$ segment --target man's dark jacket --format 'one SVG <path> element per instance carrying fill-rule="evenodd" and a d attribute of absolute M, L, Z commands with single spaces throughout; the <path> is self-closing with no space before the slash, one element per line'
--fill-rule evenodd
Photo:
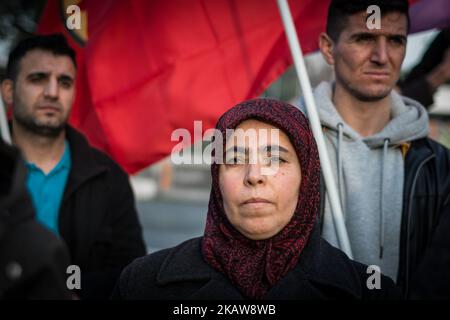
<path fill-rule="evenodd" d="M 405 157 L 405 171 L 402 214 L 400 236 L 400 254 L 397 284 L 401 287 L 405 298 L 423 298 L 427 299 L 450 298 L 450 150 L 438 143 L 428 138 L 412 141 Z M 324 199 L 322 196 L 321 217 L 323 217 Z M 325 193 L 325 186 L 322 182 L 321 194 Z"/>
<path fill-rule="evenodd" d="M 26 189 L 26 169 L 18 150 L 6 145 L 0 138 L 0 271 L 0 299 L 70 299 L 72 295 L 66 285 L 66 270 L 69 263 L 69 255 L 65 244 L 54 234 L 35 220 L 34 211 L 30 197 Z"/>
<path fill-rule="evenodd" d="M 146 299 L 151 300 L 241 300 L 245 298 L 226 276 L 208 265 L 203 258 L 201 251 L 201 244 L 202 238 L 195 238 L 187 241 L 176 247 L 159 251 L 155 253 L 136 260 L 124 270 L 112 296 L 113 299 L 136 300 Z M 374 273 L 362 264 L 351 260 L 341 251 L 333 247 L 320 237 L 320 229 L 316 227 L 307 244 L 301 254 L 296 267 L 292 270 L 269 290 L 265 298 L 269 300 L 312 300 L 335 299 L 355 300 L 364 299 L 400 299 L 402 295 L 391 279 L 381 275 L 378 288 L 369 289 L 367 283 L 374 284 L 371 279 Z"/>
<path fill-rule="evenodd" d="M 450 298 L 450 150 L 430 139 L 426 138 L 412 142 L 405 159 L 404 199 L 401 226 L 400 260 L 397 284 L 403 287 L 405 295 L 410 298 Z"/>
<path fill-rule="evenodd" d="M 136 211 L 133 194 L 130 185 L 128 176 L 116 163 L 103 153 L 91 147 L 84 136 L 69 126 L 65 132 L 71 149 L 72 165 L 62 200 L 59 217 L 59 230 L 69 249 L 72 263 L 79 266 L 81 270 L 81 298 L 98 299 L 108 298 L 123 268 L 136 258 L 145 255 L 146 251 L 142 236 L 141 228 Z"/>

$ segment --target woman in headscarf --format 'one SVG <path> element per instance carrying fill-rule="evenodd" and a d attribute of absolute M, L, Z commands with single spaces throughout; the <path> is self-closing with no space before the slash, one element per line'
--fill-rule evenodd
<path fill-rule="evenodd" d="M 320 163 L 316 145 L 307 119 L 297 108 L 275 100 L 265 99 L 255 99 L 236 105 L 220 118 L 216 127 L 222 134 L 222 148 L 225 164 L 218 163 L 218 154 L 214 154 L 216 161 L 211 165 L 212 187 L 204 236 L 187 241 L 174 248 L 163 250 L 136 260 L 124 270 L 112 297 L 118 299 L 260 299 L 399 298 L 398 292 L 392 280 L 380 275 L 373 285 L 381 289 L 369 290 L 367 280 L 374 272 L 367 273 L 367 267 L 351 260 L 343 253 L 321 239 L 316 221 L 320 203 Z M 256 140 L 248 144 L 252 134 L 256 134 Z M 276 129 L 278 139 L 269 133 Z M 234 129 L 231 134 L 227 130 Z"/>

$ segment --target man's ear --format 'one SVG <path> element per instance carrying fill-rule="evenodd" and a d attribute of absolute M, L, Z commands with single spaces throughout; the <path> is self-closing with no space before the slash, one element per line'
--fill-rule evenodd
<path fill-rule="evenodd" d="M 326 33 L 322 32 L 319 36 L 319 47 L 323 57 L 324 57 L 325 61 L 330 65 L 334 65 L 334 59 L 333 55 L 334 43 L 332 39 Z"/>
<path fill-rule="evenodd" d="M 9 106 L 13 104 L 13 94 L 14 84 L 12 80 L 10 79 L 6 79 L 2 81 L 1 86 L 1 95 L 3 100 L 7 106 Z"/>

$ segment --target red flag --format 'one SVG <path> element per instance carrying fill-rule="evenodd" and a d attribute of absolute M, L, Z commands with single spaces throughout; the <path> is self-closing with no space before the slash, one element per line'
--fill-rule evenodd
<path fill-rule="evenodd" d="M 49 0 L 37 32 L 43 33 L 62 32 L 71 39 L 70 43 L 77 48 L 79 65 L 79 77 L 77 83 L 77 97 L 70 122 L 85 133 L 93 144 L 105 150 L 129 172 L 133 173 L 170 154 L 177 141 L 171 141 L 171 133 L 178 128 L 185 128 L 193 132 L 194 121 L 201 120 L 203 130 L 213 127 L 219 116 L 236 103 L 257 96 L 285 71 L 292 62 L 277 5 L 276 0 L 151 0 L 136 0 L 132 1 L 104 0 L 61 1 Z M 319 33 L 324 30 L 329 0 L 290 1 L 291 9 L 298 31 L 304 53 L 316 50 Z M 68 3 L 78 4 L 87 22 L 87 29 L 70 31 L 65 28 L 66 10 Z"/>
<path fill-rule="evenodd" d="M 77 97 L 70 121 L 76 127 L 82 130 L 93 144 L 105 150 L 129 172 L 135 172 L 169 154 L 177 141 L 171 141 L 171 134 L 174 129 L 185 128 L 192 132 L 194 120 L 201 120 L 203 130 L 213 127 L 219 116 L 230 107 L 242 100 L 257 96 L 291 64 L 291 60 L 276 2 L 272 0 L 223 0 L 205 1 L 201 0 L 117 1 L 75 1 L 87 17 L 87 41 L 82 45 L 74 39 L 81 37 L 65 28 L 67 1 L 48 1 L 38 33 L 62 32 L 71 39 L 70 43 L 78 49 L 79 77 L 77 83 Z M 306 52 L 316 48 L 317 35 L 323 29 L 328 1 L 292 1 L 292 11 L 302 30 L 301 39 Z"/>

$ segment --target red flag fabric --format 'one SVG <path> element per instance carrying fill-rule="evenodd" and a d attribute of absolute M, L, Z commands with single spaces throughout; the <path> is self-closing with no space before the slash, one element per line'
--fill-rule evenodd
<path fill-rule="evenodd" d="M 177 141 L 171 141 L 171 133 L 178 128 L 186 128 L 193 134 L 194 121 L 202 121 L 203 130 L 213 127 L 219 116 L 230 107 L 243 100 L 257 96 L 292 63 L 278 10 L 276 0 L 216 0 L 212 1 L 196 0 L 146 0 L 123 1 L 116 0 L 100 1 L 65 1 L 49 0 L 38 28 L 39 33 L 63 32 L 78 51 L 79 74 L 77 85 L 77 96 L 70 123 L 84 132 L 94 145 L 106 151 L 131 174 L 170 154 Z M 306 0 L 291 2 L 292 13 L 300 28 L 302 44 L 306 52 L 316 49 L 317 35 L 323 29 L 328 1 Z M 87 14 L 87 41 L 83 43 L 76 41 L 77 35 L 65 27 L 66 9 L 71 3 L 78 4 L 83 14 Z"/>
<path fill-rule="evenodd" d="M 108 0 L 99 1 L 89 0 L 75 1 L 49 0 L 37 31 L 43 33 L 63 32 L 78 52 L 79 74 L 77 82 L 77 96 L 70 123 L 85 133 L 92 144 L 106 151 L 128 172 L 133 173 L 170 154 L 177 141 L 171 141 L 171 133 L 178 128 L 189 129 L 193 138 L 194 121 L 202 121 L 202 130 L 213 127 L 219 116 L 230 107 L 243 100 L 256 97 L 286 70 L 292 62 L 277 5 L 276 0 L 151 0 L 136 0 L 130 1 Z M 304 53 L 316 50 L 319 33 L 324 30 L 329 0 L 304 0 L 289 2 Z M 78 4 L 83 14 L 84 19 L 83 31 L 66 29 L 67 9 L 70 4 Z"/>

